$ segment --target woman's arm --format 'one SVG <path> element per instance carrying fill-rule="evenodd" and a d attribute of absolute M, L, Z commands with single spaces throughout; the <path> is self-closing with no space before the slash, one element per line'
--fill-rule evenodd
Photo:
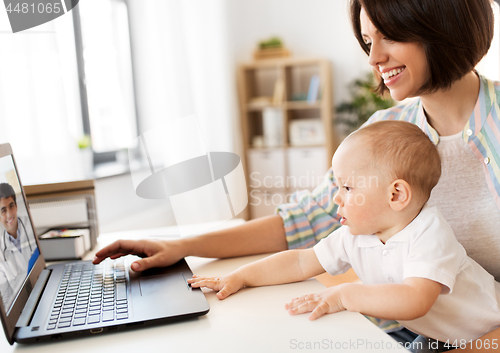
<path fill-rule="evenodd" d="M 212 232 L 196 237 L 178 239 L 174 240 L 119 240 L 105 247 L 96 253 L 94 264 L 99 263 L 108 257 L 117 258 L 129 254 L 137 255 L 145 258 L 135 261 L 132 265 L 133 271 L 142 271 L 154 267 L 162 267 L 170 265 L 187 256 L 195 256 L 216 258 L 233 257 L 286 250 L 288 248 L 282 219 L 278 214 L 253 220 L 235 227 Z"/>

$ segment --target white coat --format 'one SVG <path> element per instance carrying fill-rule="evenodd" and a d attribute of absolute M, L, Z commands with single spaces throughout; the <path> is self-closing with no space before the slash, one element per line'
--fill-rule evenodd
<path fill-rule="evenodd" d="M 20 237 L 21 251 L 9 240 L 9 235 L 5 229 L 1 231 L 0 244 L 0 294 L 6 310 L 10 307 L 15 296 L 22 285 L 28 273 L 28 264 L 31 257 L 37 246 L 35 240 L 28 216 L 18 216 L 18 236 Z"/>

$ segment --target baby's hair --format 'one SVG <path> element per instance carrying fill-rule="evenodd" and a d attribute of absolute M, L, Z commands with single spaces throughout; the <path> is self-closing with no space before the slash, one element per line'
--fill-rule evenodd
<path fill-rule="evenodd" d="M 373 166 L 394 180 L 399 179 L 405 180 L 410 186 L 414 193 L 423 197 L 423 204 L 427 201 L 432 190 L 439 180 L 441 173 L 441 161 L 437 148 L 425 133 L 417 126 L 408 122 L 396 120 L 381 121 L 366 125 L 352 134 L 347 138 L 362 138 Z"/>
<path fill-rule="evenodd" d="M 386 37 L 397 42 L 412 42 L 421 43 L 425 52 L 430 73 L 428 80 L 423 86 L 418 94 L 434 92 L 439 89 L 447 89 L 457 80 L 473 70 L 476 65 L 487 52 L 491 44 L 494 31 L 494 22 L 492 6 L 492 0 L 351 0 L 350 5 L 351 20 L 355 35 L 363 50 L 369 55 L 370 49 L 365 43 L 361 33 L 360 16 L 361 9 L 364 8 L 373 25 Z M 379 93 L 383 93 L 388 89 L 382 79 L 377 89 Z"/>

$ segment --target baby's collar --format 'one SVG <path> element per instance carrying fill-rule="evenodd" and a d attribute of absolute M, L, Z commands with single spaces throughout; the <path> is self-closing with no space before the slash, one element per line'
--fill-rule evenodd
<path fill-rule="evenodd" d="M 418 220 L 423 212 L 432 207 L 427 204 L 425 204 L 420 212 L 407 226 L 387 240 L 385 244 L 381 242 L 381 240 L 375 234 L 369 235 L 357 235 L 358 243 L 358 247 L 369 247 L 384 246 L 390 243 L 405 242 L 408 238 L 408 234 L 412 232 L 413 227 L 418 224 Z"/>

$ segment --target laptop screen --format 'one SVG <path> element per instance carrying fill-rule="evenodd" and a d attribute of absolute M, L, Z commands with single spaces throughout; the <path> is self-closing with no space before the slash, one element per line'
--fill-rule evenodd
<path fill-rule="evenodd" d="M 35 234 L 32 227 L 14 163 L 11 155 L 0 157 L 0 295 L 5 309 L 8 315 L 12 308 L 16 298 L 40 254 L 35 238 Z"/>

